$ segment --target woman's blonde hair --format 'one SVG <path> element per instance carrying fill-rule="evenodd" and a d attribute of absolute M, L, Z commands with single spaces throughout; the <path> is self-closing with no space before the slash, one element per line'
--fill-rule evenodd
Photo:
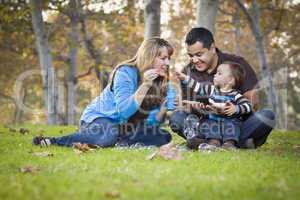
<path fill-rule="evenodd" d="M 165 40 L 161 38 L 157 37 L 155 37 L 144 40 L 138 49 L 136 55 L 132 58 L 121 63 L 117 65 L 115 69 L 113 70 L 111 74 L 109 83 L 111 84 L 113 80 L 115 72 L 122 66 L 126 65 L 128 66 L 135 67 L 137 68 L 139 73 L 143 73 L 143 72 L 152 67 L 153 64 L 155 59 L 161 52 L 161 48 L 166 47 L 168 51 L 169 56 L 171 56 L 172 55 L 174 50 L 172 46 Z M 140 74 L 139 75 L 140 78 Z"/>
<path fill-rule="evenodd" d="M 125 61 L 117 65 L 111 74 L 110 80 L 109 82 L 111 90 L 113 89 L 113 81 L 115 73 L 119 68 L 125 65 L 133 67 L 137 69 L 138 73 L 138 84 L 142 83 L 141 82 L 141 73 L 151 68 L 153 65 L 156 57 L 160 55 L 161 51 L 161 48 L 166 47 L 168 51 L 169 56 L 171 56 L 174 50 L 172 46 L 166 40 L 156 37 L 154 37 L 143 41 L 137 51 L 136 55 L 131 59 Z M 145 119 L 147 115 L 147 112 L 161 105 L 167 93 L 168 72 L 166 77 L 159 77 L 154 80 L 153 84 L 149 90 L 144 98 L 139 110 L 132 116 L 129 118 L 128 122 L 135 124 Z"/>

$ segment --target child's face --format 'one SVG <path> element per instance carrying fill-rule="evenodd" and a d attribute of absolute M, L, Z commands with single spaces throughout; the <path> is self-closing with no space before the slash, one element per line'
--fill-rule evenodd
<path fill-rule="evenodd" d="M 221 88 L 226 87 L 231 89 L 233 87 L 234 83 L 234 78 L 231 72 L 230 66 L 227 64 L 222 64 L 218 66 L 216 74 L 214 76 L 214 80 L 213 78 L 214 85 L 219 87 Z"/>

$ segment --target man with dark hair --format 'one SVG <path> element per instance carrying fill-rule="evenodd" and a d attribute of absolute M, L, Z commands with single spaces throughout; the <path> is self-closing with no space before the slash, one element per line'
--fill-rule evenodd
<path fill-rule="evenodd" d="M 215 45 L 213 34 L 205 28 L 200 27 L 191 29 L 187 35 L 185 41 L 188 55 L 190 58 L 190 63 L 184 68 L 183 72 L 189 75 L 196 81 L 206 83 L 213 83 L 213 78 L 217 68 L 220 64 L 228 61 L 237 63 L 244 67 L 245 75 L 244 81 L 238 89 L 251 103 L 253 108 L 256 110 L 258 105 L 258 99 L 256 93 L 256 87 L 258 83 L 257 77 L 254 71 L 247 61 L 241 57 L 221 52 Z M 239 145 L 242 148 L 255 148 L 264 144 L 275 123 L 275 117 L 273 111 L 267 109 L 263 109 L 249 115 L 243 122 L 241 129 L 241 135 Z M 191 148 L 197 148 L 200 143 L 203 142 L 203 139 L 195 136 L 194 138 L 187 138 L 183 131 L 186 127 L 183 126 L 188 126 L 193 127 L 188 130 L 196 130 L 199 123 L 194 117 L 192 120 L 186 118 L 188 115 L 188 111 L 176 110 L 170 118 L 170 126 L 172 130 L 187 140 L 188 146 Z M 207 104 L 207 98 L 200 98 L 190 89 L 182 85 L 183 100 L 191 100 L 201 102 Z M 201 118 L 201 115 L 198 108 L 192 107 L 190 112 Z M 224 112 L 226 109 L 226 105 L 223 110 L 217 112 Z"/>

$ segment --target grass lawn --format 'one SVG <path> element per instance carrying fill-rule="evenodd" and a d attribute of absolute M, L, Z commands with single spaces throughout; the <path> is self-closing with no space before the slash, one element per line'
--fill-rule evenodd
<path fill-rule="evenodd" d="M 22 135 L 18 131 L 20 127 L 14 127 L 18 132 L 10 132 L 8 128 L 0 127 L 0 199 L 131 199 L 245 199 L 273 199 L 300 199 L 300 132 L 281 132 L 273 131 L 268 143 L 258 150 L 241 150 L 237 152 L 222 152 L 204 153 L 184 151 L 181 160 L 165 160 L 161 158 L 157 158 L 147 161 L 146 157 L 157 149 L 118 149 L 114 148 L 102 149 L 77 155 L 72 148 L 56 147 L 43 148 L 32 146 L 31 142 L 32 136 L 40 134 L 57 136 L 74 131 L 76 127 L 53 127 L 27 125 L 23 127 L 29 130 L 28 134 Z M 22 173 L 19 169 L 26 166 L 36 167 L 41 169 L 34 173 Z M 53 156 L 47 157 L 40 157 L 33 155 L 33 152 L 42 152 L 44 151 L 52 152 Z M 185 142 L 173 134 L 174 143 L 180 143 Z"/>

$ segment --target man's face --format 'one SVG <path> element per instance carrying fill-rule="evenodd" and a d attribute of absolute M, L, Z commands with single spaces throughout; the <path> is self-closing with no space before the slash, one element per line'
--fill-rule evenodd
<path fill-rule="evenodd" d="M 191 45 L 187 45 L 187 52 L 190 58 L 190 61 L 198 71 L 203 72 L 207 70 L 211 67 L 213 61 L 214 53 L 213 51 L 203 47 L 203 43 L 198 41 L 197 42 Z"/>

